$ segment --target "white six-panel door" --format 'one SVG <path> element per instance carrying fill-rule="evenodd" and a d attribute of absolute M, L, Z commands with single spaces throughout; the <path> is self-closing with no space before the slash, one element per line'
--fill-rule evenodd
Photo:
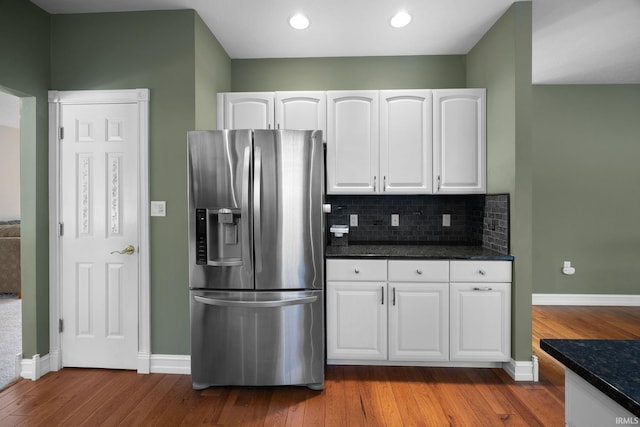
<path fill-rule="evenodd" d="M 60 142 L 60 215 L 64 229 L 61 239 L 61 308 L 63 324 L 62 341 L 62 366 L 136 369 L 138 349 L 138 164 L 138 106 L 131 104 L 62 105 L 61 122 L 64 128 L 64 136 Z"/>

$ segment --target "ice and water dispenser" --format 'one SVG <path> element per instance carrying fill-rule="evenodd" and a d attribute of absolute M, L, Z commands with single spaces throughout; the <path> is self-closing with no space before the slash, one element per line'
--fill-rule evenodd
<path fill-rule="evenodd" d="M 242 237 L 241 216 L 240 209 L 222 208 L 215 208 L 213 209 L 196 209 L 196 239 L 197 245 L 196 264 L 201 265 L 224 266 L 242 265 Z"/>

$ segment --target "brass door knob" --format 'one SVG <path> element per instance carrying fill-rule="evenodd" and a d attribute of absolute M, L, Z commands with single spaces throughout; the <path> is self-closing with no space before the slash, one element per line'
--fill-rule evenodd
<path fill-rule="evenodd" d="M 120 251 L 112 251 L 111 254 L 122 254 L 131 255 L 135 252 L 135 248 L 133 245 L 129 245 Z"/>

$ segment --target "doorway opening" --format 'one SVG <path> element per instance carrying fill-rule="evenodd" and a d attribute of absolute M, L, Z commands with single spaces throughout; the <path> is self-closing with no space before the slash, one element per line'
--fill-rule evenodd
<path fill-rule="evenodd" d="M 20 111 L 21 101 L 19 97 L 0 91 L 0 326 L 0 390 L 18 379 L 22 354 L 22 305 L 21 268 L 20 263 L 21 255 L 20 232 L 21 222 L 20 199 Z"/>

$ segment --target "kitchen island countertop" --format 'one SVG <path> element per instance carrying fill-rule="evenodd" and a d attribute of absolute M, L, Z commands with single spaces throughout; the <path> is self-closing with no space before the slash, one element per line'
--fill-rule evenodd
<path fill-rule="evenodd" d="M 327 245 L 325 253 L 327 258 L 383 258 L 412 259 L 416 258 L 423 259 L 486 260 L 499 260 L 514 261 L 513 255 L 507 255 L 478 246 L 453 245 L 449 246 L 445 245 L 436 245 L 370 244 L 351 244 L 346 246 L 335 246 Z"/>
<path fill-rule="evenodd" d="M 549 354 L 604 394 L 633 414 L 640 417 L 640 340 L 612 340 L 590 339 L 540 339 L 540 347 Z"/>

